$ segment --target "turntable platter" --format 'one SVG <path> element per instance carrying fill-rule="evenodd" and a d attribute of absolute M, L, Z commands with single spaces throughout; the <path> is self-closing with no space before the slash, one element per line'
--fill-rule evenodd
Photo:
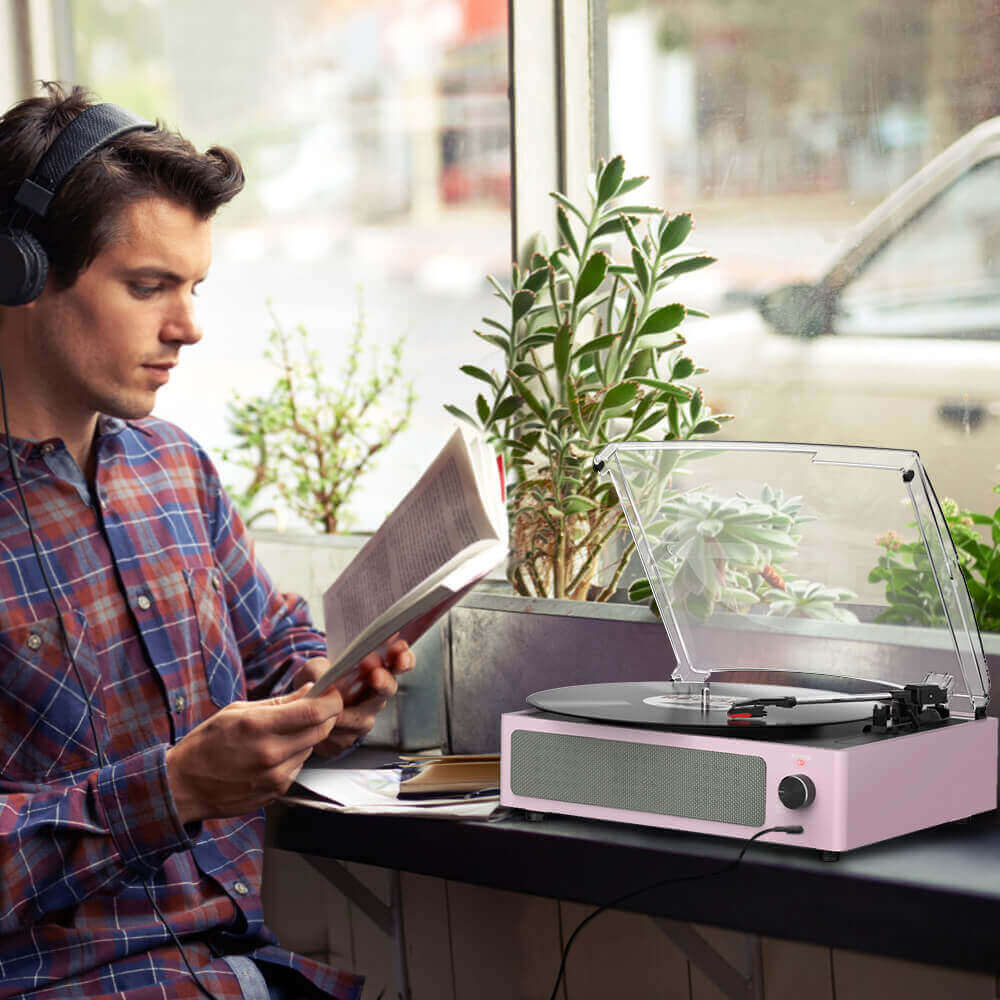
<path fill-rule="evenodd" d="M 806 728 L 871 720 L 875 701 L 865 701 L 815 705 L 801 704 L 793 708 L 768 706 L 763 718 L 733 719 L 726 714 L 733 703 L 758 698 L 796 697 L 805 701 L 846 696 L 843 692 L 786 686 L 711 682 L 709 707 L 703 708 L 699 685 L 649 681 L 580 685 L 544 690 L 528 696 L 527 701 L 535 709 L 584 719 L 670 729 L 725 731 L 727 735 L 743 733 L 757 735 L 762 729 L 774 734 L 774 730 Z"/>

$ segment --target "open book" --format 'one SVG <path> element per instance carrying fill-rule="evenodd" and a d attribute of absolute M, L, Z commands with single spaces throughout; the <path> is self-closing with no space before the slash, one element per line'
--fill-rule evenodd
<path fill-rule="evenodd" d="M 329 668 L 309 694 L 314 697 L 355 670 L 365 656 L 396 636 L 412 643 L 475 584 L 505 559 L 508 551 L 508 527 L 503 495 L 503 475 L 497 457 L 481 438 L 468 441 L 458 429 L 409 492 L 323 595 Z M 349 691 L 350 682 L 340 686 Z"/>

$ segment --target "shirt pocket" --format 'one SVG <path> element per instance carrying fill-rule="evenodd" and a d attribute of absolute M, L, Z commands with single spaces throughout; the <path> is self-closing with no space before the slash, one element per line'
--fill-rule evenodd
<path fill-rule="evenodd" d="M 200 567 L 183 571 L 195 610 L 199 644 L 209 693 L 214 705 L 221 707 L 245 697 L 245 686 L 240 655 L 224 596 L 224 590 L 221 573 L 216 567 Z"/>
<path fill-rule="evenodd" d="M 65 641 L 58 618 L 0 624 L 0 780 L 7 782 L 49 782 L 69 774 L 98 766 L 99 760 L 94 741 L 94 728 L 105 746 L 109 739 L 101 682 L 94 651 L 88 639 L 86 620 L 82 612 L 77 609 L 62 616 L 66 631 Z M 67 641 L 74 654 L 75 671 L 67 651 Z"/>

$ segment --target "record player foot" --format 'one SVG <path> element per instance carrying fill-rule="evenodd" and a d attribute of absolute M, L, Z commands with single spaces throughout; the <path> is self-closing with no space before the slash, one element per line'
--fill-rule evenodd
<path fill-rule="evenodd" d="M 546 814 L 538 811 L 530 811 L 526 810 L 524 813 L 524 817 L 527 821 L 536 822 L 544 820 Z"/>
<path fill-rule="evenodd" d="M 828 851 L 824 850 L 819 852 L 821 860 L 827 862 L 835 862 L 839 860 L 841 855 L 839 851 Z"/>

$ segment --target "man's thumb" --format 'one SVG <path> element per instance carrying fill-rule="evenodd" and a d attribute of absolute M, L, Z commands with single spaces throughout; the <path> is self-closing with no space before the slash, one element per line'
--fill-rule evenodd
<path fill-rule="evenodd" d="M 314 686 L 314 682 L 310 681 L 291 692 L 269 699 L 269 703 L 273 705 L 279 705 L 300 700 L 307 695 Z"/>

